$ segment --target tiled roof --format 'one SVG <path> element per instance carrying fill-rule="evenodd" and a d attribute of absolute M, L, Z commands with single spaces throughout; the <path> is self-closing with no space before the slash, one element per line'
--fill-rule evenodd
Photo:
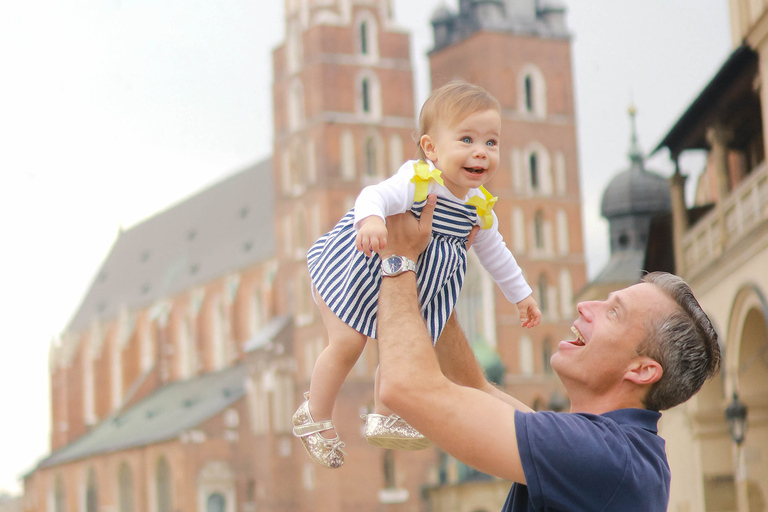
<path fill-rule="evenodd" d="M 105 420 L 92 431 L 53 453 L 38 464 L 40 468 L 53 466 L 95 455 L 143 446 L 176 438 L 183 432 L 199 425 L 206 420 L 216 415 L 244 396 L 247 364 L 240 364 L 220 371 L 168 385 L 136 405 Z"/>
<path fill-rule="evenodd" d="M 94 318 L 105 319 L 115 318 L 122 306 L 132 310 L 148 306 L 160 299 L 199 286 L 219 277 L 273 257 L 275 253 L 273 210 L 273 194 L 271 160 L 266 160 L 225 179 L 129 229 L 119 235 L 67 329 L 73 333 L 88 327 Z"/>

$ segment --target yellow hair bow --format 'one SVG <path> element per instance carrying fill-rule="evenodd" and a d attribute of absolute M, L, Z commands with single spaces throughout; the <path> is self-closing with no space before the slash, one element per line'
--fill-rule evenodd
<path fill-rule="evenodd" d="M 478 189 L 485 195 L 485 200 L 479 196 L 474 196 L 465 203 L 475 207 L 477 211 L 477 214 L 480 220 L 480 225 L 482 229 L 490 229 L 493 224 L 493 219 L 492 210 L 498 198 L 493 196 L 481 185 Z"/>
<path fill-rule="evenodd" d="M 426 199 L 428 190 L 428 183 L 431 178 L 440 185 L 444 185 L 443 179 L 441 177 L 442 172 L 436 168 L 432 170 L 429 169 L 429 164 L 422 160 L 419 160 L 414 166 L 415 173 L 411 180 L 415 185 L 414 202 L 420 202 Z"/>

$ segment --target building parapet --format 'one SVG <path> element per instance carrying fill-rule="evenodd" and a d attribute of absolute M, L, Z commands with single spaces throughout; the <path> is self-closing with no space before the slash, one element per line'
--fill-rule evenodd
<path fill-rule="evenodd" d="M 724 200 L 683 235 L 682 240 L 683 247 L 684 267 L 689 277 L 698 273 L 743 239 L 759 225 L 768 221 L 768 162 L 764 161 L 746 178 L 738 184 Z"/>

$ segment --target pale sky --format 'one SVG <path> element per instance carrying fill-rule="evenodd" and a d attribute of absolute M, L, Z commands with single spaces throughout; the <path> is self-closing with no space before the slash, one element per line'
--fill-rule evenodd
<path fill-rule="evenodd" d="M 0 491 L 20 492 L 20 477 L 48 453 L 50 422 L 48 348 L 51 339 L 65 328 L 122 226 L 126 228 L 233 172 L 269 155 L 272 151 L 271 50 L 284 38 L 283 6 L 280 0 L 166 0 L 158 3 L 133 0 L 25 0 L 0 6 L 0 268 L 1 275 L 0 316 L 6 354 L 0 361 Z M 731 51 L 727 0 L 565 0 L 572 33 L 580 166 L 588 270 L 591 277 L 608 261 L 607 224 L 598 216 L 601 194 L 611 177 L 628 166 L 629 129 L 628 106 L 635 103 L 640 146 L 646 152 L 654 147 L 711 78 Z M 429 16 L 443 2 L 456 11 L 458 0 L 394 0 L 396 19 L 411 32 L 418 107 L 429 92 L 426 52 L 433 42 Z M 648 167 L 669 176 L 671 166 L 665 154 L 648 161 Z M 683 172 L 697 177 L 701 166 L 700 159 L 683 160 Z"/>

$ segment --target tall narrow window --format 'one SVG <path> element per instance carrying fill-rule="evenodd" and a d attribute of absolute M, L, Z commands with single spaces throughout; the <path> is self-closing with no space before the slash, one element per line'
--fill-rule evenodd
<path fill-rule="evenodd" d="M 526 111 L 531 112 L 534 110 L 534 100 L 533 93 L 534 95 L 532 77 L 528 75 L 524 77 L 525 99 L 525 105 Z"/>
<path fill-rule="evenodd" d="M 54 508 L 54 512 L 66 512 L 66 500 L 65 489 L 63 481 L 61 474 L 57 474 L 55 481 L 54 488 L 54 497 L 53 502 Z"/>
<path fill-rule="evenodd" d="M 366 176 L 374 177 L 377 175 L 376 166 L 376 148 L 374 139 L 370 137 L 366 139 L 365 148 L 365 164 Z"/>
<path fill-rule="evenodd" d="M 550 338 L 546 338 L 542 345 L 542 355 L 543 373 L 548 375 L 553 373 L 550 361 L 552 354 L 552 341 Z"/>
<path fill-rule="evenodd" d="M 157 462 L 155 479 L 156 495 L 156 512 L 172 512 L 171 472 L 166 458 L 161 456 Z"/>
<path fill-rule="evenodd" d="M 538 157 L 536 153 L 531 153 L 529 157 L 529 168 L 531 189 L 534 191 L 538 190 L 540 184 L 539 173 L 539 166 Z"/>
<path fill-rule="evenodd" d="M 367 55 L 369 51 L 368 44 L 368 36 L 367 23 L 364 21 L 360 23 L 360 50 L 362 55 Z"/>
<path fill-rule="evenodd" d="M 95 470 L 91 467 L 88 471 L 87 483 L 86 492 L 86 512 L 98 512 L 98 495 L 96 477 Z"/>
<path fill-rule="evenodd" d="M 224 496 L 220 493 L 214 493 L 208 496 L 206 507 L 206 512 L 225 512 L 226 508 L 226 500 Z"/>
<path fill-rule="evenodd" d="M 119 512 L 134 512 L 133 497 L 133 483 L 132 474 L 129 466 L 126 462 L 122 462 L 118 471 L 118 500 Z"/>
<path fill-rule="evenodd" d="M 394 454 L 393 450 L 389 449 L 384 452 L 383 464 L 384 482 L 384 488 L 396 488 L 395 473 L 395 465 Z"/>
<path fill-rule="evenodd" d="M 368 79 L 364 78 L 361 83 L 362 105 L 362 109 L 364 113 L 371 113 L 370 92 L 370 87 Z"/>
<path fill-rule="evenodd" d="M 544 223 L 543 214 L 541 210 L 537 210 L 534 216 L 534 241 L 536 249 L 544 249 Z"/>
<path fill-rule="evenodd" d="M 548 310 L 548 299 L 547 301 L 548 289 L 547 278 L 546 274 L 542 274 L 539 276 L 538 283 L 539 307 L 543 314 L 546 314 Z"/>

